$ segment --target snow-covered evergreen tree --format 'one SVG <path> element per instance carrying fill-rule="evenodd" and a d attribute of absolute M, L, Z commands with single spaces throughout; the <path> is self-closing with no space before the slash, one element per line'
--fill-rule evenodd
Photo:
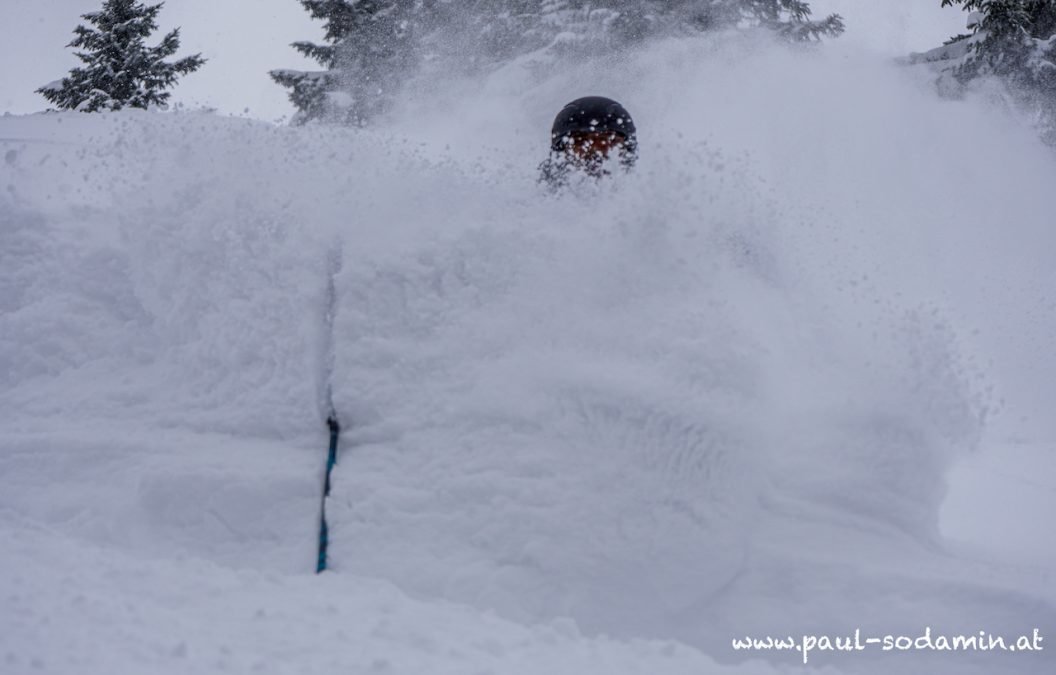
<path fill-rule="evenodd" d="M 153 105 L 165 105 L 171 94 L 166 90 L 174 87 L 179 77 L 194 72 L 206 62 L 198 54 L 172 62 L 166 62 L 180 49 L 179 28 L 167 33 L 157 47 L 147 47 L 145 41 L 157 28 L 156 19 L 164 3 L 148 6 L 134 0 L 106 0 L 100 11 L 82 15 L 91 26 L 79 25 L 75 30 L 76 38 L 67 46 L 84 50 L 76 54 L 85 65 L 74 69 L 64 78 L 36 90 L 60 109 L 93 112 L 131 107 L 145 109 Z"/>
<path fill-rule="evenodd" d="M 298 110 L 294 121 L 324 120 L 362 125 L 383 111 L 403 82 L 428 60 L 436 70 L 472 72 L 495 67 L 525 55 L 538 53 L 543 64 L 547 57 L 579 57 L 608 56 L 655 36 L 696 34 L 708 30 L 763 27 L 796 42 L 841 34 L 844 24 L 837 14 L 815 22 L 805 0 L 298 0 L 312 16 L 325 22 L 325 43 L 298 42 L 292 46 L 324 67 L 319 71 L 273 70 L 271 76 L 290 91 L 290 98 Z"/>
<path fill-rule="evenodd" d="M 942 7 L 959 6 L 970 14 L 968 26 L 972 33 L 956 36 L 945 45 L 922 55 L 916 55 L 915 60 L 939 62 L 942 70 L 963 85 L 982 78 L 992 77 L 1004 82 L 1013 98 L 1037 115 L 1043 133 L 1050 142 L 1056 143 L 1056 0 L 942 0 Z"/>
<path fill-rule="evenodd" d="M 481 21 L 489 26 L 509 24 L 513 18 L 521 32 L 534 36 L 531 44 L 543 43 L 558 51 L 583 47 L 587 51 L 625 48 L 655 36 L 692 34 L 710 30 L 761 27 L 772 30 L 785 38 L 796 41 L 814 40 L 843 33 L 843 21 L 837 14 L 818 21 L 812 20 L 809 4 L 802 0 L 546 0 L 522 1 L 517 3 L 520 11 L 515 14 L 503 10 L 486 13 Z M 494 0 L 491 4 L 505 7 L 510 4 Z M 514 32 L 508 29 L 499 33 Z"/>
<path fill-rule="evenodd" d="M 1056 94 L 1056 0 L 943 0 L 942 6 L 961 5 L 965 10 L 973 13 L 970 24 L 975 33 L 966 57 L 957 66 L 958 77 L 968 79 L 991 74 L 1009 78 L 1012 82 Z"/>
<path fill-rule="evenodd" d="M 298 111 L 295 122 L 302 123 L 313 120 L 321 120 L 362 125 L 385 109 L 401 82 L 401 77 L 411 72 L 418 60 L 415 29 L 429 3 L 422 0 L 298 0 L 314 19 L 324 20 L 325 44 L 303 41 L 292 44 L 296 50 L 320 63 L 324 71 L 273 70 L 270 74 L 275 81 L 290 89 L 290 98 Z"/>
<path fill-rule="evenodd" d="M 844 25 L 841 17 L 835 13 L 819 21 L 811 20 L 812 12 L 809 3 L 803 0 L 725 0 L 725 4 L 739 6 L 743 20 L 775 31 L 787 39 L 797 41 L 818 40 L 824 37 L 836 37 L 844 32 Z"/>

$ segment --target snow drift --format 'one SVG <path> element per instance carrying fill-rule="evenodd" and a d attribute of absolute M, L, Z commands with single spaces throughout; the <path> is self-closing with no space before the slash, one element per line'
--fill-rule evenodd
<path fill-rule="evenodd" d="M 291 129 L 201 115 L 51 115 L 0 119 L 0 312 L 2 528 L 18 544 L 3 556 L 5 594 L 23 609 L 4 618 L 0 650 L 17 669 L 41 660 L 43 625 L 32 608 L 61 615 L 62 632 L 75 634 L 84 622 L 139 626 L 132 641 L 91 633 L 117 651 L 81 666 L 181 668 L 190 653 L 201 670 L 251 663 L 256 645 L 335 606 L 333 621 L 395 605 L 395 638 L 386 619 L 358 624 L 299 664 L 317 672 L 369 667 L 345 651 L 367 643 L 369 657 L 401 670 L 462 667 L 438 642 L 471 640 L 468 663 L 518 672 L 520 658 L 618 671 L 709 672 L 748 656 L 729 649 L 732 636 L 870 631 L 916 635 L 929 624 L 950 633 L 1054 631 L 1052 580 L 1009 568 L 994 572 L 945 551 L 937 520 L 951 463 L 977 449 L 988 427 L 1045 435 L 1046 345 L 1054 326 L 1047 193 L 1056 165 L 1025 128 L 977 102 L 939 102 L 921 77 L 850 51 L 797 52 L 739 39 L 658 45 L 611 70 L 589 65 L 545 79 L 513 67 L 482 83 L 423 84 L 383 128 L 366 132 L 321 128 Z M 550 198 L 533 183 L 553 111 L 583 92 L 611 95 L 628 104 L 641 131 L 642 158 L 636 174 Z M 330 505 L 333 571 L 328 580 L 309 580 L 324 438 L 322 394 L 328 383 L 346 432 Z M 905 672 L 1038 672 L 1043 654 L 911 654 L 898 662 Z M 189 627 L 219 588 L 238 608 L 277 606 L 281 619 L 262 632 L 237 627 L 227 639 Z M 825 657 L 845 672 L 889 672 L 892 654 Z M 307 630 L 265 653 L 276 671 L 313 642 Z M 331 336 L 324 317 L 330 280 L 337 292 Z M 161 637 L 171 616 L 183 627 L 171 646 Z M 82 647 L 73 639 L 58 662 L 75 663 Z M 678 640 L 674 653 L 637 639 Z M 132 613 L 116 610 L 98 596 L 123 598 Z M 790 654 L 759 654 L 779 665 L 798 662 Z M 172 583 L 181 597 L 146 590 Z"/>

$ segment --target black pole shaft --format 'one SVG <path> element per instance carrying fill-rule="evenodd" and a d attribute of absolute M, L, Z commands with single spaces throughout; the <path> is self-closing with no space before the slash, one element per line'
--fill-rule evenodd
<path fill-rule="evenodd" d="M 317 567 L 317 574 L 327 570 L 327 558 L 329 539 L 329 531 L 326 516 L 326 502 L 331 490 L 331 474 L 337 459 L 338 441 L 340 433 L 340 425 L 335 415 L 331 414 L 327 421 L 327 426 L 329 430 L 329 448 L 326 466 L 322 500 L 320 512 L 320 522 Z"/>

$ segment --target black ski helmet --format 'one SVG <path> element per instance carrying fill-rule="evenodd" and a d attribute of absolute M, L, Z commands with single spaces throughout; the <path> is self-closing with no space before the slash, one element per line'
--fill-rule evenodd
<path fill-rule="evenodd" d="M 554 121 L 551 133 L 551 147 L 554 152 L 564 150 L 570 135 L 579 132 L 610 132 L 621 135 L 625 140 L 625 145 L 628 152 L 635 153 L 637 144 L 635 125 L 628 111 L 617 101 L 602 96 L 587 96 L 568 103 L 558 114 Z"/>

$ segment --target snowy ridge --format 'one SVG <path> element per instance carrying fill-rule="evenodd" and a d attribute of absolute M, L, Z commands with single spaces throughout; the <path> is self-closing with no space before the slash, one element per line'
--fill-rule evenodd
<path fill-rule="evenodd" d="M 868 630 L 916 635 L 927 624 L 947 632 L 1056 633 L 1052 579 L 951 554 L 938 529 L 949 469 L 1002 428 L 1044 437 L 1050 383 L 1039 372 L 1056 319 L 1044 300 L 1053 235 L 1044 205 L 1056 166 L 1026 130 L 977 103 L 938 102 L 914 75 L 855 53 L 802 54 L 737 42 L 661 45 L 630 60 L 618 76 L 585 68 L 539 81 L 513 69 L 480 86 L 419 94 L 382 129 L 366 132 L 320 128 L 291 129 L 201 115 L 50 115 L 2 119 L 0 164 L 0 534 L 13 544 L 0 554 L 0 596 L 13 610 L 0 618 L 0 656 L 13 672 L 59 672 L 271 670 L 433 672 L 795 672 L 795 655 L 734 653 L 732 636 Z M 643 156 L 637 174 L 550 199 L 533 183 L 551 112 L 588 86 L 626 101 L 642 130 Z M 333 477 L 330 575 L 312 578 L 327 380 L 350 447 Z M 896 664 L 905 673 L 1042 673 L 1047 655 L 912 655 Z M 820 658 L 813 666 L 848 673 L 890 673 L 892 654 Z M 1001 131 L 964 148 L 964 131 L 986 124 Z M 56 635 L 71 636 L 66 648 L 45 656 Z M 997 184 L 1001 200 L 975 189 Z"/>
<path fill-rule="evenodd" d="M 3 646 L 4 673 L 112 672 L 132 667 L 157 674 L 196 672 L 331 673 L 422 672 L 455 674 L 489 669 L 515 675 L 545 672 L 571 675 L 603 669 L 614 674 L 651 672 L 669 675 L 735 675 L 807 672 L 796 668 L 775 669 L 761 662 L 722 667 L 696 650 L 681 645 L 640 640 L 625 642 L 585 636 L 568 620 L 526 627 L 466 607 L 413 600 L 389 583 L 341 575 L 289 576 L 250 571 L 238 572 L 197 559 L 143 561 L 122 553 L 86 546 L 5 513 L 0 515 L 0 527 L 13 534 L 5 543 L 4 560 L 14 571 L 0 582 L 5 608 Z M 44 560 L 77 560 L 44 588 L 36 586 L 33 570 Z M 58 650 L 50 636 L 64 635 L 64 644 Z"/>

